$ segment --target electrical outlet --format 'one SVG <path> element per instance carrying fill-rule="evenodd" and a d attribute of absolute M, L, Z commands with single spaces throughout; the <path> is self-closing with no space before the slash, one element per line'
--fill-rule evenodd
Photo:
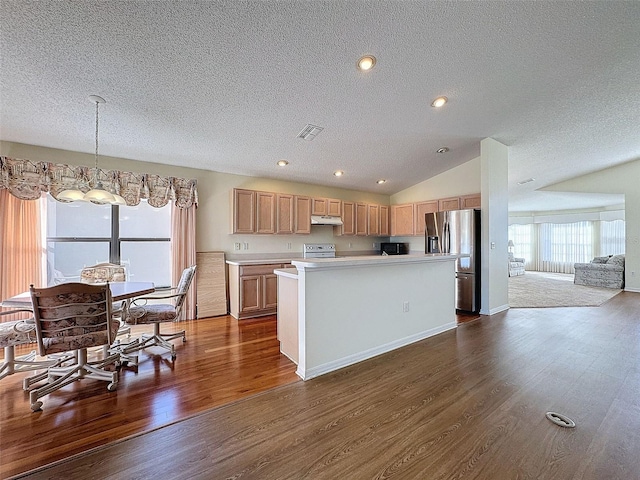
<path fill-rule="evenodd" d="M 350 241 L 348 245 L 350 249 L 351 247 L 352 249 L 352 244 Z"/>
<path fill-rule="evenodd" d="M 377 243 L 373 242 L 373 249 L 377 249 Z"/>
<path fill-rule="evenodd" d="M 409 312 L 409 301 L 404 301 L 403 304 L 403 312 Z"/>
<path fill-rule="evenodd" d="M 635 271 L 631 271 L 631 276 L 634 277 L 635 277 Z"/>
<path fill-rule="evenodd" d="M 244 250 L 248 250 L 249 248 L 249 244 L 248 242 L 244 242 Z"/>
<path fill-rule="evenodd" d="M 239 242 L 235 242 L 234 245 L 234 250 L 240 250 L 241 248 L 241 243 Z"/>

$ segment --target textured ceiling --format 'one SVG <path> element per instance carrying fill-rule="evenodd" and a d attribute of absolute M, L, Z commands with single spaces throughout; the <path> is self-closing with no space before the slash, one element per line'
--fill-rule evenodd
<path fill-rule="evenodd" d="M 19 1 L 2 0 L 0 4 L 1 87 L 0 139 L 82 152 L 93 152 L 94 110 L 86 97 L 95 93 L 108 101 L 101 110 L 100 153 L 106 155 L 231 173 L 313 183 L 388 194 L 392 194 L 478 156 L 480 139 L 491 137 L 510 147 L 509 174 L 510 211 L 587 207 L 620 203 L 620 197 L 573 195 L 534 191 L 550 184 L 640 157 L 640 1 L 565 2 L 521 1 L 508 2 L 284 1 L 173 2 Z M 365 54 L 377 56 L 378 64 L 366 74 L 355 69 L 356 59 Z M 308 122 L 325 128 L 312 142 L 295 138 Z M 443 109 L 433 109 L 429 103 L 440 94 L 451 99 Z M 281 158 L 291 162 L 285 169 L 275 165 Z M 442 145 L 451 149 L 446 155 L 435 154 Z M 337 168 L 346 172 L 340 179 L 331 174 Z M 531 177 L 536 181 L 520 186 L 517 182 Z M 380 187 L 374 182 L 381 177 L 389 181 Z"/>

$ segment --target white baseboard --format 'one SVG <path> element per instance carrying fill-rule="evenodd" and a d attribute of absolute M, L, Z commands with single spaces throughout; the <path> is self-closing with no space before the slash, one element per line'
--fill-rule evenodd
<path fill-rule="evenodd" d="M 640 288 L 631 288 L 625 287 L 624 291 L 636 293 L 640 293 Z"/>
<path fill-rule="evenodd" d="M 299 366 L 295 373 L 305 381 L 316 377 L 368 359 L 408 345 L 455 328 L 457 324 L 453 322 L 425 331 L 367 350 L 338 359 L 312 368 L 302 372 Z"/>

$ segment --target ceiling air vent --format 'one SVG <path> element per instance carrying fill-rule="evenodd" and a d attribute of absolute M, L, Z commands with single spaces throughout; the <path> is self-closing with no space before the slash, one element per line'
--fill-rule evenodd
<path fill-rule="evenodd" d="M 310 141 L 314 139 L 323 129 L 323 127 L 318 126 L 310 124 L 307 124 L 303 129 L 297 136 L 297 138 L 301 138 L 305 140 Z"/>

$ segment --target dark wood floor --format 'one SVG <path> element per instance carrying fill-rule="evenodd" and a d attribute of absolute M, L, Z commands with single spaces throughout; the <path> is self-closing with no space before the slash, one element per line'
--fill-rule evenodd
<path fill-rule="evenodd" d="M 359 479 L 382 478 L 417 479 L 640 479 L 640 294 L 624 292 L 599 307 L 516 309 L 462 324 L 456 329 L 308 382 L 294 382 L 196 415 L 184 421 L 96 449 L 33 474 L 28 478 L 138 478 Z M 575 429 L 558 428 L 545 418 L 546 411 L 563 412 L 578 423 Z M 175 399 L 163 404 L 179 403 L 180 389 L 173 387 L 164 394 Z M 172 375 L 158 365 L 158 376 Z M 141 390 L 151 395 L 149 386 Z"/>

